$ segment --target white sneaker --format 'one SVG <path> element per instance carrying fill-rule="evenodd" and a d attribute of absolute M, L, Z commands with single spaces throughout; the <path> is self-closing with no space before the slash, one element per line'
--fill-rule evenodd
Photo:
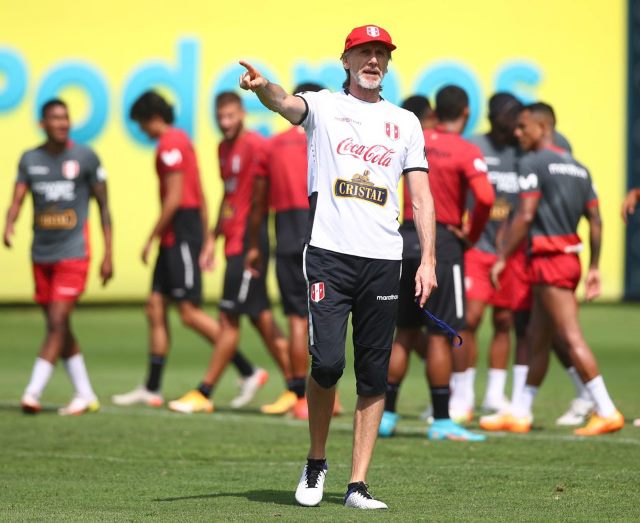
<path fill-rule="evenodd" d="M 381 501 L 375 500 L 368 490 L 368 486 L 363 482 L 358 482 L 350 486 L 345 496 L 344 504 L 346 507 L 362 509 L 388 509 L 387 505 Z"/>
<path fill-rule="evenodd" d="M 29 414 L 34 414 L 39 413 L 42 409 L 39 399 L 35 396 L 26 392 L 22 397 L 21 402 L 21 407 L 23 412 Z"/>
<path fill-rule="evenodd" d="M 326 461 L 322 469 L 310 468 L 307 463 L 304 468 L 295 493 L 295 498 L 298 503 L 303 506 L 316 506 L 322 501 L 324 483 L 328 469 Z"/>
<path fill-rule="evenodd" d="M 257 392 L 267 381 L 269 376 L 267 371 L 258 367 L 251 376 L 240 380 L 240 391 L 237 397 L 230 401 L 230 406 L 235 409 L 242 407 L 250 402 L 254 397 Z"/>
<path fill-rule="evenodd" d="M 489 412 L 495 412 L 493 413 L 503 412 L 509 409 L 510 403 L 508 399 L 504 395 L 500 398 L 485 398 L 481 406 L 482 410 Z"/>
<path fill-rule="evenodd" d="M 556 425 L 563 426 L 575 426 L 584 424 L 588 419 L 595 407 L 595 403 L 591 401 L 579 398 L 575 398 L 571 402 L 569 409 L 559 418 L 556 421 Z"/>
<path fill-rule="evenodd" d="M 152 407 L 161 407 L 165 401 L 159 392 L 154 392 L 147 390 L 144 386 L 140 386 L 130 392 L 112 396 L 111 400 L 115 405 L 124 406 L 128 406 L 138 404 L 145 404 Z"/>
<path fill-rule="evenodd" d="M 88 399 L 76 396 L 70 402 L 67 406 L 58 409 L 58 414 L 62 416 L 76 416 L 92 412 L 97 412 L 100 407 L 99 401 L 96 397 Z"/>

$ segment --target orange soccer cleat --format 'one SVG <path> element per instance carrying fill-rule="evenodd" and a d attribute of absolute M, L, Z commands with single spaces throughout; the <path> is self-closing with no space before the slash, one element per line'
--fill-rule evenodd
<path fill-rule="evenodd" d="M 532 417 L 529 416 L 517 417 L 509 413 L 498 413 L 492 415 L 482 416 L 479 421 L 480 426 L 483 430 L 490 431 L 505 431 L 517 433 L 528 433 L 531 429 L 532 421 Z"/>
<path fill-rule="evenodd" d="M 582 436 L 594 436 L 618 431 L 624 427 L 624 417 L 617 409 L 612 416 L 606 417 L 602 417 L 596 414 L 593 414 L 586 426 L 575 430 L 574 434 Z"/>

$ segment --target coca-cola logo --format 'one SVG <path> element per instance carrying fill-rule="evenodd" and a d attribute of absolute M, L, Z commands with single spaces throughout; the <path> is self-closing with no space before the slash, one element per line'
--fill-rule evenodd
<path fill-rule="evenodd" d="M 347 138 L 339 143 L 337 147 L 337 153 L 341 155 L 346 155 L 361 159 L 366 162 L 376 165 L 387 167 L 390 165 L 392 158 L 396 151 L 390 148 L 380 144 L 370 146 L 366 145 L 362 145 L 354 142 L 353 138 Z"/>

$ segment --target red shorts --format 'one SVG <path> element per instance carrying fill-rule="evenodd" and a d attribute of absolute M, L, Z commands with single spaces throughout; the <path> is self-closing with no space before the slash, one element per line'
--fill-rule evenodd
<path fill-rule="evenodd" d="M 83 292 L 85 288 L 89 264 L 89 259 L 70 259 L 51 263 L 33 263 L 33 271 L 35 283 L 35 301 L 39 304 L 45 305 L 55 301 L 76 301 Z"/>
<path fill-rule="evenodd" d="M 509 288 L 507 284 L 509 267 L 502 274 L 500 280 L 500 289 L 495 289 L 492 285 L 490 278 L 490 270 L 497 260 L 497 255 L 485 252 L 475 248 L 472 248 L 465 252 L 464 264 L 465 270 L 465 281 L 466 299 L 478 301 L 498 307 L 503 308 L 509 308 L 511 302 Z"/>
<path fill-rule="evenodd" d="M 581 278 L 581 266 L 578 254 L 572 254 L 558 253 L 560 254 L 536 255 L 531 257 L 531 262 L 532 284 L 537 284 L 548 285 L 561 288 L 565 288 L 575 291 Z"/>
<path fill-rule="evenodd" d="M 524 248 L 518 250 L 509 258 L 508 265 L 508 280 L 506 284 L 510 291 L 510 304 L 509 308 L 514 311 L 526 311 L 531 310 L 533 301 L 531 287 L 531 271 L 530 260 L 526 253 Z"/>

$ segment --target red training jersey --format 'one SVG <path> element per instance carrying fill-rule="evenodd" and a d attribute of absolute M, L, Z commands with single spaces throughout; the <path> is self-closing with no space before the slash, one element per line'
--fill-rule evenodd
<path fill-rule="evenodd" d="M 269 204 L 274 211 L 279 212 L 295 209 L 309 209 L 307 182 L 307 146 L 306 133 L 302 127 L 295 126 L 271 138 L 266 156 L 266 170 L 269 181 Z"/>
<path fill-rule="evenodd" d="M 265 161 L 267 146 L 267 140 L 253 131 L 244 131 L 233 141 L 224 140 L 220 143 L 218 152 L 221 176 L 224 183 L 224 199 L 221 212 L 221 231 L 225 238 L 225 257 L 233 256 L 242 254 L 244 250 L 244 242 L 247 222 L 251 209 L 254 178 L 258 176 L 266 176 Z"/>
<path fill-rule="evenodd" d="M 198 165 L 194 148 L 187 134 L 178 128 L 170 127 L 159 139 L 156 151 L 156 171 L 159 179 L 160 199 L 163 203 L 167 193 L 167 186 L 166 177 L 172 173 L 182 173 L 182 195 L 179 209 L 199 209 L 202 204 L 203 198 Z M 170 246 L 174 244 L 175 240 L 174 224 L 170 223 L 161 236 L 161 246 Z"/>
<path fill-rule="evenodd" d="M 455 133 L 447 132 L 439 127 L 424 131 L 427 154 L 429 161 L 429 180 L 435 207 L 436 221 L 442 224 L 460 227 L 466 206 L 468 188 L 474 193 L 475 205 L 470 218 L 469 240 L 473 243 L 478 239 L 486 223 L 495 195 L 487 175 L 487 167 L 480 149 Z M 407 195 L 405 191 L 405 214 L 407 211 Z"/>

